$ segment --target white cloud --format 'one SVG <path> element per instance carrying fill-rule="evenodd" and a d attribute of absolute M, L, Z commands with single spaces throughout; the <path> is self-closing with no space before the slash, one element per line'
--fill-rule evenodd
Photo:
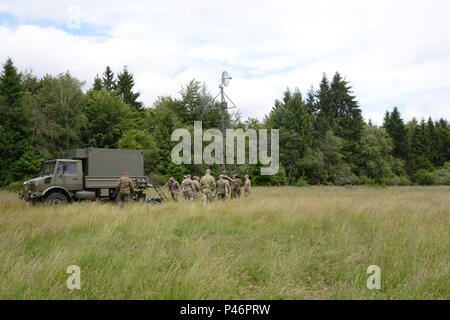
<path fill-rule="evenodd" d="M 126 64 L 135 75 L 137 87 L 146 105 L 151 105 L 156 97 L 165 94 L 176 95 L 184 83 L 193 78 L 204 81 L 213 93 L 217 91 L 218 79 L 222 70 L 226 69 L 234 78 L 227 91 L 244 116 L 263 117 L 286 87 L 299 87 L 304 93 L 312 84 L 317 85 L 324 71 L 331 77 L 336 70 L 351 81 L 366 116 L 379 124 L 386 109 L 397 104 L 405 118 L 428 116 L 450 118 L 450 74 L 445 70 L 450 70 L 450 21 L 447 17 L 450 7 L 450 3 L 444 0 L 416 1 L 379 1 L 372 3 L 353 0 L 347 1 L 229 1 L 222 3 L 207 1 L 127 1 L 126 7 L 122 1 L 4 1 L 0 3 L 0 25 L 2 14 L 8 17 L 0 28 L 0 62 L 10 55 L 21 69 L 31 67 L 39 75 L 69 71 L 90 85 L 96 73 L 101 73 L 107 64 L 117 72 Z M 81 28 L 74 30 L 67 29 L 67 9 L 79 8 Z"/>

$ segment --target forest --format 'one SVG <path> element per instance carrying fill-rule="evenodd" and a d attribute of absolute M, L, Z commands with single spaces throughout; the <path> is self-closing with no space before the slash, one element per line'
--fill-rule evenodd
<path fill-rule="evenodd" d="M 164 183 L 170 175 L 180 180 L 186 174 L 202 175 L 207 165 L 174 165 L 169 154 L 176 142 L 171 142 L 171 133 L 178 128 L 193 130 L 193 121 L 202 121 L 204 129 L 220 127 L 220 109 L 205 85 L 200 81 L 194 79 L 182 86 L 178 96 L 160 96 L 148 107 L 140 101 L 140 92 L 135 91 L 133 74 L 127 67 L 115 72 L 108 66 L 87 85 L 67 72 L 56 75 L 35 76 L 31 70 L 19 71 L 11 58 L 2 64 L 0 79 L 0 187 L 17 188 L 23 180 L 38 174 L 41 161 L 58 157 L 64 150 L 83 147 L 144 149 L 146 171 L 156 183 Z M 255 185 L 291 185 L 295 186 L 324 185 L 450 185 L 450 125 L 447 119 L 415 119 L 405 122 L 396 106 L 386 111 L 383 123 L 379 126 L 364 120 L 360 106 L 348 80 L 337 72 L 330 79 L 325 73 L 317 87 L 305 92 L 295 89 L 286 89 L 274 103 L 270 112 L 262 119 L 251 118 L 242 119 L 239 112 L 227 113 L 225 119 L 227 128 L 280 129 L 280 171 L 274 176 L 260 176 L 260 165 L 231 165 L 226 169 L 235 174 L 250 174 Z M 219 174 L 221 169 L 219 165 L 212 167 L 214 174 Z"/>

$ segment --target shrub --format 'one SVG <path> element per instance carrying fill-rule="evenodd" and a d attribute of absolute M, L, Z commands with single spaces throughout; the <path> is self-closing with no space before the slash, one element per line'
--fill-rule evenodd
<path fill-rule="evenodd" d="M 436 179 L 436 184 L 443 185 L 450 185 L 450 162 L 446 162 L 444 166 L 444 167 L 441 168 L 433 172 L 434 175 Z"/>
<path fill-rule="evenodd" d="M 399 176 L 393 175 L 392 177 L 386 178 L 381 179 L 380 183 L 389 186 L 406 186 L 411 185 L 411 182 L 408 177 L 404 176 Z"/>
<path fill-rule="evenodd" d="M 23 183 L 22 181 L 18 181 L 16 182 L 10 183 L 5 189 L 16 192 L 20 191 L 22 189 Z"/>
<path fill-rule="evenodd" d="M 421 169 L 416 172 L 415 179 L 416 183 L 420 185 L 432 185 L 436 183 L 436 178 L 434 174 L 433 173 L 423 169 Z"/>
<path fill-rule="evenodd" d="M 309 184 L 307 180 L 303 177 L 299 178 L 295 183 L 295 187 L 296 186 L 300 187 L 309 186 Z"/>
<path fill-rule="evenodd" d="M 368 176 L 363 175 L 359 177 L 360 183 L 360 184 L 365 185 L 371 185 L 376 184 L 375 180 L 367 177 Z"/>
<path fill-rule="evenodd" d="M 397 181 L 397 185 L 402 186 L 408 186 L 412 185 L 412 183 L 410 179 L 406 176 L 397 176 L 396 178 L 398 182 Z"/>
<path fill-rule="evenodd" d="M 352 174 L 351 172 L 346 175 L 342 176 L 338 176 L 335 180 L 335 184 L 339 186 L 346 185 L 357 185 L 361 184 L 361 182 L 360 178 L 353 173 Z"/>

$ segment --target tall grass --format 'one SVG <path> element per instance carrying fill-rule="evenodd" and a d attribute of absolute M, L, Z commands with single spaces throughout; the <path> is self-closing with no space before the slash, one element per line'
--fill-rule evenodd
<path fill-rule="evenodd" d="M 358 188 L 318 187 L 299 188 L 284 187 L 279 188 L 255 188 L 250 198 L 214 203 L 205 207 L 200 203 L 171 203 L 159 205 L 134 204 L 120 208 L 112 204 L 79 203 L 62 207 L 30 206 L 17 199 L 16 194 L 0 191 L 0 298 L 7 299 L 311 299 L 450 299 L 450 187 L 395 187 L 380 189 Z M 370 264 L 381 267 L 382 290 L 366 289 L 366 269 Z M 81 290 L 69 290 L 66 286 L 66 267 L 77 264 L 81 269 Z"/>

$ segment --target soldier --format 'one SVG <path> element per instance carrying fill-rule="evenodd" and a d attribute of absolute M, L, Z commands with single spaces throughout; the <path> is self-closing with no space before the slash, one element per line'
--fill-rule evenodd
<path fill-rule="evenodd" d="M 194 198 L 196 201 L 199 197 L 200 189 L 200 185 L 199 180 L 201 179 L 197 176 L 195 176 L 193 177 L 194 191 Z"/>
<path fill-rule="evenodd" d="M 187 175 L 185 179 L 183 180 L 182 185 L 184 200 L 191 201 L 195 198 L 193 198 L 194 194 L 194 184 L 192 180 L 190 175 Z"/>
<path fill-rule="evenodd" d="M 227 196 L 231 196 L 231 190 L 232 190 L 231 186 L 233 182 L 233 179 L 227 175 L 225 174 L 223 174 L 223 176 L 227 184 L 228 190 Z"/>
<path fill-rule="evenodd" d="M 227 191 L 226 196 L 229 197 L 230 197 L 231 191 L 231 185 L 230 180 L 226 179 L 227 176 L 225 174 L 224 176 L 225 180 L 224 178 L 227 187 Z"/>
<path fill-rule="evenodd" d="M 131 194 L 134 193 L 134 189 L 132 180 L 128 177 L 128 172 L 124 172 L 119 180 L 117 185 L 117 189 L 119 196 L 120 202 L 121 204 L 130 202 L 131 198 Z"/>
<path fill-rule="evenodd" d="M 215 180 L 213 176 L 211 176 L 211 172 L 210 169 L 207 169 L 204 176 L 201 178 L 200 183 L 200 188 L 203 195 L 202 196 L 203 203 L 205 204 L 213 201 L 213 195 L 216 189 L 216 184 Z"/>
<path fill-rule="evenodd" d="M 250 180 L 248 175 L 245 175 L 244 192 L 244 193 L 246 197 L 249 196 L 251 187 L 251 180 Z"/>
<path fill-rule="evenodd" d="M 234 173 L 232 181 L 231 194 L 231 198 L 236 198 L 240 197 L 241 194 L 241 190 L 242 182 L 238 175 Z"/>
<path fill-rule="evenodd" d="M 183 200 L 186 200 L 187 196 L 187 194 L 185 188 L 185 182 L 187 178 L 186 174 L 183 179 L 181 184 L 182 188 L 182 196 Z"/>
<path fill-rule="evenodd" d="M 168 187 L 172 199 L 176 202 L 177 202 L 178 193 L 179 191 L 179 183 L 173 178 L 175 177 L 170 177 L 167 183 L 166 184 Z"/>
<path fill-rule="evenodd" d="M 225 201 L 227 196 L 229 187 L 229 181 L 224 179 L 224 175 L 220 175 L 219 179 L 217 182 L 217 188 L 216 197 L 219 199 L 223 199 L 221 200 Z"/>

